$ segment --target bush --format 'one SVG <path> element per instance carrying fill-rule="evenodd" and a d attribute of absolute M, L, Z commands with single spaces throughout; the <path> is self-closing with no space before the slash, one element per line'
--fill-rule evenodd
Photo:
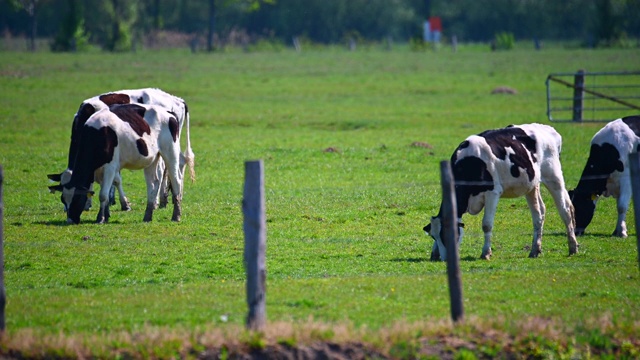
<path fill-rule="evenodd" d="M 492 50 L 509 50 L 513 49 L 515 42 L 515 38 L 513 33 L 507 32 L 500 32 L 495 35 L 495 39 L 492 43 Z"/>

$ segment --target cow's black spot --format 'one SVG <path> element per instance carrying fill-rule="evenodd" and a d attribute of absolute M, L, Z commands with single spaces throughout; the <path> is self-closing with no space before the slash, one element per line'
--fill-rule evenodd
<path fill-rule="evenodd" d="M 89 188 L 90 184 L 94 181 L 94 171 L 113 160 L 114 150 L 118 143 L 117 135 L 113 129 L 109 127 L 102 127 L 98 129 L 90 126 L 83 126 L 81 133 L 81 137 L 77 155 L 74 162 L 74 170 L 70 182 L 65 185 L 69 187 L 84 188 Z"/>
<path fill-rule="evenodd" d="M 526 170 L 529 181 L 532 181 L 535 175 L 535 171 L 531 162 L 538 162 L 535 154 L 537 141 L 534 137 L 527 135 L 525 131 L 517 127 L 509 127 L 501 129 L 488 130 L 478 135 L 484 137 L 492 152 L 498 159 L 506 160 L 507 154 L 507 148 L 511 148 L 514 153 L 509 155 L 509 159 L 513 164 L 510 170 L 511 176 L 518 177 L 520 173 L 519 168 Z"/>
<path fill-rule="evenodd" d="M 615 171 L 624 172 L 624 166 L 621 160 L 618 150 L 611 143 L 603 143 L 602 145 L 594 144 L 591 145 L 589 156 L 576 189 L 570 192 L 570 197 L 575 210 L 576 232 L 582 232 L 589 225 L 594 215 L 595 209 L 595 198 L 603 194 L 606 190 L 606 185 L 608 177 Z"/>
<path fill-rule="evenodd" d="M 452 168 L 453 175 L 455 182 L 455 189 L 457 204 L 458 217 L 461 217 L 468 209 L 469 198 L 483 192 L 493 190 L 494 188 L 493 179 L 487 168 L 486 164 L 479 157 L 470 156 L 461 159 L 454 164 Z"/>
<path fill-rule="evenodd" d="M 459 144 L 459 145 L 453 153 L 451 157 L 450 162 L 451 164 L 455 164 L 457 161 L 457 154 L 459 151 L 469 147 L 470 146 L 470 142 L 468 140 L 464 140 L 463 142 Z"/>
<path fill-rule="evenodd" d="M 624 166 L 619 153 L 615 146 L 609 143 L 604 143 L 600 145 L 596 144 L 591 144 L 590 153 L 587 162 L 584 168 L 576 190 L 580 192 L 598 195 L 601 195 L 606 189 L 607 177 L 615 171 L 624 172 Z"/>
<path fill-rule="evenodd" d="M 176 142 L 178 138 L 179 134 L 179 124 L 175 117 L 171 117 L 168 124 L 170 132 L 174 142 Z"/>
<path fill-rule="evenodd" d="M 82 103 L 79 108 L 74 118 L 72 125 L 71 134 L 71 138 L 68 155 L 68 168 L 72 170 L 78 150 L 80 142 L 82 128 L 86 122 L 96 111 L 93 105 L 88 103 Z"/>
<path fill-rule="evenodd" d="M 99 100 L 109 106 L 117 104 L 128 104 L 130 103 L 130 99 L 129 95 L 117 93 L 110 93 L 108 94 L 104 94 L 99 96 Z"/>
<path fill-rule="evenodd" d="M 140 103 L 144 103 L 144 96 L 143 98 L 142 96 L 138 98 L 137 102 Z"/>
<path fill-rule="evenodd" d="M 140 138 L 136 140 L 136 144 L 138 151 L 141 155 L 145 157 L 149 155 L 148 147 L 147 146 L 145 141 L 141 138 Z"/>
<path fill-rule="evenodd" d="M 110 106 L 110 111 L 120 118 L 124 122 L 128 123 L 138 136 L 143 136 L 144 133 L 150 134 L 150 128 L 149 124 L 145 121 L 144 117 L 146 110 L 145 108 L 139 105 L 135 104 L 127 104 L 125 105 L 118 105 Z"/>
<path fill-rule="evenodd" d="M 640 137 L 640 116 L 630 116 L 622 118 L 622 121 L 634 132 L 637 137 Z"/>
<path fill-rule="evenodd" d="M 189 113 L 188 107 L 185 101 L 182 102 L 184 107 L 185 113 L 184 112 L 185 119 L 188 115 L 188 111 Z"/>

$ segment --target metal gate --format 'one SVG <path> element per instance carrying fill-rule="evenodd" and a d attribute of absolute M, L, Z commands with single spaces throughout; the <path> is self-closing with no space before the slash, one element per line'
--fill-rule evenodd
<path fill-rule="evenodd" d="M 640 71 L 622 72 L 587 72 L 580 70 L 574 73 L 556 73 L 548 75 L 546 80 L 547 100 L 547 115 L 549 120 L 553 122 L 565 122 L 569 121 L 582 122 L 595 122 L 610 121 L 624 116 L 640 114 Z"/>

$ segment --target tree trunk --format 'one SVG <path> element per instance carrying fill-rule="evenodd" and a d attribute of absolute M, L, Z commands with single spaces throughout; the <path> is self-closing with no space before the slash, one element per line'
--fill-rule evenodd
<path fill-rule="evenodd" d="M 429 19 L 431 15 L 431 0 L 424 0 L 425 10 L 425 19 Z"/>
<path fill-rule="evenodd" d="M 114 13 L 114 17 L 112 25 L 112 37 L 110 47 L 110 51 L 115 51 L 117 47 L 118 41 L 119 43 L 120 34 L 119 11 L 119 4 L 118 0 L 112 0 L 112 4 Z"/>
<path fill-rule="evenodd" d="M 154 17 L 153 26 L 155 31 L 159 31 L 161 26 L 160 21 L 160 0 L 155 0 L 154 3 L 154 7 L 153 11 Z"/>
<path fill-rule="evenodd" d="M 215 0 L 209 0 L 209 26 L 207 40 L 207 51 L 210 52 L 214 51 L 214 45 L 213 43 L 215 27 L 215 23 L 216 5 Z"/>
<path fill-rule="evenodd" d="M 37 11 L 37 0 L 32 0 L 27 4 L 26 9 L 29 15 L 30 28 L 27 47 L 29 51 L 36 51 L 37 24 L 37 17 L 36 19 Z"/>

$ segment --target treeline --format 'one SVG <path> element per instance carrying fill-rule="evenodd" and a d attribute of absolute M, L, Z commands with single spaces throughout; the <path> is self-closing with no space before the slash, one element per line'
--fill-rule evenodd
<path fill-rule="evenodd" d="M 0 0 L 0 28 L 6 36 L 20 36 L 51 39 L 51 50 L 62 51 L 78 50 L 85 46 L 96 45 L 111 51 L 129 50 L 139 42 L 161 32 L 183 34 L 185 42 L 195 38 L 206 42 L 209 50 L 233 41 L 247 42 L 266 40 L 289 44 L 294 37 L 317 43 L 338 43 L 350 39 L 373 41 L 388 39 L 401 42 L 421 38 L 423 21 L 431 15 L 442 18 L 444 40 L 455 35 L 459 42 L 489 42 L 499 33 L 511 33 L 518 39 L 578 40 L 593 46 L 615 46 L 631 38 L 640 38 L 640 0 L 493 0 L 489 2 L 474 0 L 26 0 Z"/>

